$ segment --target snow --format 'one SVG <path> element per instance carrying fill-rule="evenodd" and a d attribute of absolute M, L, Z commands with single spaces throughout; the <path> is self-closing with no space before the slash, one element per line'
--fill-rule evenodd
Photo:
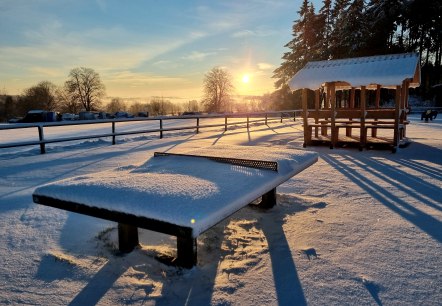
<path fill-rule="evenodd" d="M 442 298 L 442 157 L 442 122 L 439 118 L 427 123 L 419 120 L 419 115 L 412 115 L 406 134 L 413 142 L 393 155 L 390 151 L 362 151 L 342 148 L 330 150 L 326 147 L 307 147 L 319 154 L 319 161 L 278 187 L 277 206 L 267 211 L 245 207 L 198 237 L 198 266 L 188 271 L 160 264 L 154 257 L 162 254 L 174 255 L 177 245 L 173 237 L 140 229 L 141 247 L 127 255 L 117 253 L 116 223 L 34 204 L 31 195 L 41 185 L 78 176 L 88 177 L 102 171 L 131 171 L 143 165 L 155 151 L 178 152 L 210 148 L 215 145 L 234 145 L 267 147 L 275 149 L 302 149 L 302 126 L 300 121 L 251 126 L 250 130 L 237 127 L 224 132 L 222 128 L 202 129 L 198 135 L 191 132 L 168 134 L 162 140 L 155 136 L 136 136 L 119 139 L 118 145 L 112 146 L 109 139 L 93 141 L 48 145 L 47 154 L 40 156 L 38 147 L 0 150 L 0 293 L 0 304 L 65 305 L 285 305 L 439 305 Z"/>
<path fill-rule="evenodd" d="M 33 194 L 66 201 L 149 218 L 191 228 L 195 238 L 200 234 L 226 217 L 255 200 L 263 194 L 279 185 L 317 161 L 317 153 L 299 150 L 279 149 L 245 146 L 220 145 L 209 148 L 182 152 L 173 152 L 181 154 L 225 157 L 254 159 L 278 162 L 278 172 L 265 169 L 258 169 L 221 163 L 205 159 L 187 156 L 168 156 L 152 157 L 139 167 L 111 170 L 70 178 L 39 187 Z"/>
<path fill-rule="evenodd" d="M 296 73 L 294 77 L 289 81 L 289 85 L 292 90 L 307 88 L 314 90 L 319 89 L 325 82 L 345 82 L 347 88 L 352 87 L 359 88 L 357 87 L 366 86 L 376 88 L 376 86 L 367 86 L 378 84 L 385 88 L 394 88 L 398 85 L 402 85 L 402 82 L 407 79 L 411 79 L 410 87 L 417 87 L 420 83 L 420 73 L 419 58 L 418 54 L 413 53 L 385 55 L 343 59 L 322 61 L 307 62 L 306 66 Z"/>

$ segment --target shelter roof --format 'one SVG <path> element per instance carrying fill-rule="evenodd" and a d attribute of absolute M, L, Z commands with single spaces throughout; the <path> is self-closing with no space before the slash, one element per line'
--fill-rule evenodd
<path fill-rule="evenodd" d="M 289 85 L 292 90 L 307 88 L 314 90 L 319 88 L 328 82 L 335 82 L 337 89 L 344 89 L 353 87 L 357 88 L 363 86 L 372 89 L 379 85 L 384 88 L 394 88 L 398 85 L 402 85 L 403 80 L 410 79 L 410 87 L 418 87 L 420 84 L 420 74 L 419 55 L 416 53 L 405 53 L 403 54 L 395 54 L 332 60 L 308 62 L 305 67 L 298 71 L 293 78 L 289 81 Z"/>

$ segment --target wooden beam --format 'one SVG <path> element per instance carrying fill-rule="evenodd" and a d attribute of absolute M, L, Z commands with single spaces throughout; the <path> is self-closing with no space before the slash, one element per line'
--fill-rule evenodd
<path fill-rule="evenodd" d="M 331 143 L 330 147 L 331 149 L 335 147 L 337 141 L 338 135 L 336 135 L 335 123 L 336 101 L 336 90 L 335 83 L 328 83 L 330 88 L 330 92 L 331 112 L 331 131 L 330 135 L 331 139 Z"/>
<path fill-rule="evenodd" d="M 316 89 L 318 90 L 315 90 L 315 111 L 319 111 L 320 105 L 320 89 Z M 317 139 L 318 135 L 318 127 L 315 127 L 315 136 Z M 315 124 L 318 124 L 319 120 L 319 118 L 315 118 Z"/>
<path fill-rule="evenodd" d="M 361 86 L 360 95 L 361 121 L 360 119 L 361 124 L 360 131 L 360 151 L 366 144 L 366 131 L 365 126 L 366 106 L 366 86 Z"/>
<path fill-rule="evenodd" d="M 350 108 L 354 108 L 355 106 L 355 89 L 353 86 L 350 91 Z"/>
<path fill-rule="evenodd" d="M 399 126 L 400 112 L 400 108 L 402 97 L 402 87 L 398 85 L 397 87 L 396 85 L 395 105 L 395 111 L 394 126 L 393 145 L 393 152 L 395 152 L 399 142 Z"/>
<path fill-rule="evenodd" d="M 403 127 L 400 131 L 400 139 L 402 139 L 406 137 L 406 124 L 404 124 L 407 119 L 408 115 L 407 111 L 409 105 L 408 104 L 409 90 L 410 80 L 408 79 L 403 82 L 403 86 L 402 98 L 403 102 L 402 105 L 403 105 L 400 116 L 400 122 L 403 126 Z"/>
<path fill-rule="evenodd" d="M 380 108 L 380 101 L 381 87 L 382 86 L 378 85 L 376 87 L 376 92 L 375 107 L 376 109 Z"/>
<path fill-rule="evenodd" d="M 302 94 L 301 98 L 303 113 L 303 117 L 304 137 L 304 142 L 303 147 L 305 147 L 310 144 L 311 140 L 311 134 L 309 134 L 308 119 L 307 99 L 308 99 L 307 93 L 307 89 L 303 88 L 305 89 L 302 89 Z"/>

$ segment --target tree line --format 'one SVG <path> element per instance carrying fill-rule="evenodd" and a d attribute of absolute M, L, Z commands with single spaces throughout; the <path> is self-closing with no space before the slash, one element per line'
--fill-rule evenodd
<path fill-rule="evenodd" d="M 201 101 L 192 100 L 182 103 L 174 103 L 163 97 L 152 97 L 149 102 L 127 102 L 123 98 L 115 97 L 105 104 L 102 101 L 106 94 L 104 85 L 99 74 L 90 68 L 81 67 L 73 69 L 69 73 L 68 78 L 62 86 L 57 86 L 49 81 L 42 81 L 37 84 L 26 89 L 21 95 L 14 97 L 0 93 L 0 121 L 5 121 L 13 117 L 22 117 L 30 110 L 41 110 L 77 114 L 81 111 L 98 111 L 112 114 L 123 111 L 136 115 L 142 113 L 152 116 L 165 115 L 179 115 L 185 112 L 193 113 L 198 112 L 247 112 L 264 110 L 266 105 L 262 104 L 261 97 L 253 96 L 247 96 L 235 97 L 231 76 L 227 70 L 215 67 L 204 76 L 204 95 Z"/>
<path fill-rule="evenodd" d="M 37 110 L 54 111 L 62 113 L 66 113 L 77 114 L 81 111 L 101 111 L 113 113 L 120 111 L 126 111 L 135 114 L 142 112 L 152 115 L 177 115 L 183 111 L 189 111 L 193 112 L 200 111 L 201 106 L 196 100 L 192 100 L 185 103 L 177 104 L 161 97 L 153 97 L 148 103 L 136 102 L 131 104 L 127 103 L 121 98 L 112 98 L 110 102 L 104 105 L 103 98 L 106 96 L 105 87 L 98 73 L 91 68 L 81 67 L 72 69 L 69 74 L 68 78 L 62 86 L 57 86 L 53 83 L 49 81 L 42 81 L 35 85 L 25 89 L 21 95 L 15 97 L 7 95 L 6 91 L 0 93 L 0 122 L 15 117 L 21 117 L 31 110 Z"/>

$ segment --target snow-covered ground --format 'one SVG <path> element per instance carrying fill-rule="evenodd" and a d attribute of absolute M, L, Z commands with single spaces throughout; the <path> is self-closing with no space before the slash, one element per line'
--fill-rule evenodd
<path fill-rule="evenodd" d="M 200 236 L 198 247 L 198 266 L 190 270 L 183 270 L 161 264 L 154 257 L 161 254 L 173 255 L 176 249 L 174 237 L 140 230 L 141 248 L 127 255 L 117 253 L 116 224 L 106 221 L 34 204 L 31 195 L 36 187 L 56 180 L 145 162 L 154 152 L 179 148 L 190 149 L 222 144 L 301 148 L 302 132 L 300 121 L 251 126 L 250 131 L 237 127 L 224 132 L 222 128 L 202 129 L 198 135 L 191 132 L 168 132 L 162 140 L 156 135 L 139 135 L 117 140 L 118 145 L 112 146 L 109 139 L 47 145 L 47 154 L 41 156 L 37 147 L 0 150 L 0 304 L 71 305 L 295 305 L 441 305 L 442 297 L 442 121 L 421 122 L 415 114 L 406 134 L 414 141 L 410 146 L 393 154 L 389 151 L 359 151 L 351 149 L 306 148 L 319 153 L 319 161 L 278 188 L 278 205 L 267 212 L 246 207 Z"/>

